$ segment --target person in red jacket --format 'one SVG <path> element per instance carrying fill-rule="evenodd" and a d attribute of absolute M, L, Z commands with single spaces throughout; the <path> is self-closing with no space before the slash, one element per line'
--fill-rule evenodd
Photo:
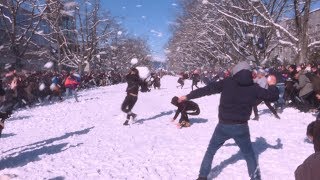
<path fill-rule="evenodd" d="M 77 87 L 78 87 L 80 83 L 79 80 L 79 76 L 78 78 L 75 74 L 71 73 L 66 79 L 64 84 L 66 89 L 66 94 L 67 98 L 70 94 L 73 94 L 74 98 L 75 98 L 76 102 L 80 102 L 78 101 L 77 92 Z"/>

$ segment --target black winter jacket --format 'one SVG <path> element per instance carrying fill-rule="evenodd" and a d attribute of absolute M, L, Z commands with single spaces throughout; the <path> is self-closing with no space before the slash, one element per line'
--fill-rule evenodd
<path fill-rule="evenodd" d="M 252 108 L 255 104 L 257 100 L 263 100 L 272 102 L 277 100 L 279 97 L 279 92 L 276 86 L 271 86 L 267 89 L 262 88 L 258 85 L 253 83 L 252 75 L 251 71 L 247 70 L 241 70 L 233 76 L 225 79 L 218 82 L 213 82 L 202 88 L 193 91 L 187 95 L 187 99 L 193 99 L 212 94 L 221 93 L 220 103 L 219 108 L 219 122 L 225 124 L 245 124 L 250 118 Z"/>
<path fill-rule="evenodd" d="M 142 82 L 137 74 L 127 74 L 126 76 L 126 80 L 128 85 L 126 91 L 129 95 L 131 93 L 137 95 L 138 95 L 139 89 L 140 86 Z"/>
<path fill-rule="evenodd" d="M 176 105 L 178 108 L 173 118 L 174 119 L 176 119 L 181 112 L 185 113 L 187 111 L 196 111 L 196 113 L 187 113 L 191 115 L 196 115 L 200 113 L 200 110 L 198 104 L 192 101 L 184 101 L 186 102 L 179 103 Z"/>

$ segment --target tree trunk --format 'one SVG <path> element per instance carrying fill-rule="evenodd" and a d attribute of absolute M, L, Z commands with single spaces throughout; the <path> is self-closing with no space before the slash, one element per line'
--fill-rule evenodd
<path fill-rule="evenodd" d="M 19 71 L 22 69 L 22 65 L 21 58 L 17 56 L 16 55 L 15 62 L 15 68 L 18 72 Z"/>
<path fill-rule="evenodd" d="M 300 51 L 299 52 L 298 64 L 304 63 L 308 61 L 307 56 L 309 51 L 308 44 L 309 37 L 308 34 L 309 20 L 310 12 L 311 0 L 306 0 L 305 4 L 304 13 L 305 14 L 301 15 L 301 21 L 302 19 L 300 26 L 301 31 L 299 34 L 299 44 L 298 46 Z"/>

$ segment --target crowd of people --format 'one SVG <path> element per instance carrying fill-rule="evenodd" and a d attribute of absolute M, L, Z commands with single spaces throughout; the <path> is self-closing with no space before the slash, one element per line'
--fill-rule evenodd
<path fill-rule="evenodd" d="M 19 108 L 30 107 L 34 105 L 60 101 L 62 101 L 72 95 L 77 103 L 79 101 L 77 91 L 90 88 L 118 84 L 126 81 L 125 76 L 114 71 L 104 72 L 86 72 L 81 75 L 72 70 L 59 72 L 49 70 L 41 71 L 28 71 L 24 70 L 17 72 L 13 65 L 8 65 L 2 72 L 0 75 L 0 138 L 1 136 L 1 132 L 4 127 L 4 121 L 9 118 L 13 111 Z M 151 87 L 155 88 L 160 88 L 160 78 L 159 73 L 152 73 L 149 77 L 143 81 L 142 86 L 146 92 L 150 91 Z"/>
<path fill-rule="evenodd" d="M 280 119 L 278 113 L 281 113 L 285 107 L 294 107 L 298 109 L 303 112 L 316 111 L 320 105 L 317 97 L 320 97 L 320 65 L 310 64 L 304 65 L 306 64 L 297 65 L 293 65 L 274 67 L 269 68 L 265 67 L 261 67 L 253 68 L 252 73 L 253 78 L 255 83 L 259 84 L 259 86 L 266 89 L 268 88 L 267 79 L 268 75 L 274 75 L 277 79 L 277 86 L 280 92 L 279 100 L 275 102 L 273 106 L 270 105 L 270 102 L 264 102 L 276 118 Z M 191 89 L 193 90 L 194 85 L 197 89 L 198 88 L 197 84 L 201 82 L 202 84 L 207 85 L 211 82 L 217 82 L 222 80 L 228 77 L 232 76 L 231 69 L 226 69 L 218 72 L 214 71 L 205 71 L 201 72 L 198 70 L 193 71 L 192 73 L 188 72 L 183 72 L 179 74 L 178 87 L 184 88 L 184 81 L 188 79 L 192 80 L 192 84 Z M 258 100 L 254 108 L 255 120 L 258 120 L 259 118 L 256 107 L 262 102 Z"/>

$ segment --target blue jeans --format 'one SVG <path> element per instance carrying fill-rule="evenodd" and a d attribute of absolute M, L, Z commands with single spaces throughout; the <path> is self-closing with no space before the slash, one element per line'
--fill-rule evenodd
<path fill-rule="evenodd" d="M 78 102 L 77 90 L 76 89 L 66 88 L 66 97 L 70 97 L 68 96 L 73 95 L 76 101 Z"/>
<path fill-rule="evenodd" d="M 219 123 L 216 127 L 211 139 L 208 147 L 202 162 L 199 174 L 199 177 L 207 177 L 211 170 L 212 161 L 215 154 L 219 148 L 223 145 L 225 141 L 232 138 L 239 147 L 247 163 L 248 171 L 251 180 L 260 180 L 261 178 L 257 160 L 255 156 L 250 138 L 249 128 L 247 124 L 239 124 L 231 125 L 223 124 Z"/>
<path fill-rule="evenodd" d="M 276 101 L 275 105 L 277 108 L 281 108 L 282 109 L 284 107 L 285 103 L 284 97 L 285 89 L 285 84 L 283 83 L 280 83 L 276 84 L 277 89 L 278 87 L 279 93 L 279 98 L 277 102 Z"/>

